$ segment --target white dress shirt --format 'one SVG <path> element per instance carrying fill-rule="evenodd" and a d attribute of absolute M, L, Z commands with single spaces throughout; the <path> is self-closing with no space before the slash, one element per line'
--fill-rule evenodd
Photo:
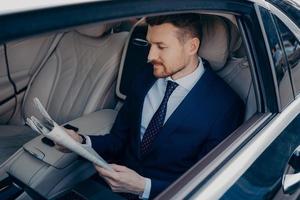
<path fill-rule="evenodd" d="M 167 109 L 165 118 L 164 123 L 168 120 L 171 115 L 179 105 L 201 77 L 204 72 L 204 67 L 201 59 L 199 56 L 199 63 L 197 68 L 191 73 L 179 79 L 173 81 L 171 77 L 161 78 L 156 81 L 147 94 L 144 100 L 142 115 L 141 124 L 140 134 L 141 141 L 143 137 L 147 127 L 162 101 L 166 90 L 167 85 L 167 81 L 170 80 L 175 82 L 179 85 L 173 92 L 170 97 L 167 104 Z M 143 199 L 148 199 L 150 194 L 151 188 L 151 179 L 146 178 L 146 184 L 145 189 L 143 195 L 139 197 Z"/>
<path fill-rule="evenodd" d="M 173 81 L 171 77 L 161 78 L 157 80 L 148 92 L 144 100 L 141 123 L 140 136 L 141 142 L 147 127 L 151 120 L 154 114 L 160 105 L 164 96 L 168 79 L 175 82 L 179 85 L 173 92 L 170 97 L 167 104 L 167 110 L 165 118 L 164 123 L 168 120 L 171 115 L 194 86 L 204 73 L 204 67 L 201 59 L 199 56 L 199 63 L 197 68 L 191 73 L 179 79 Z M 138 198 L 143 199 L 148 199 L 150 195 L 151 187 L 151 179 L 146 178 L 146 185 L 143 194 Z M 86 140 L 87 145 L 91 146 L 91 140 L 87 135 Z"/>
<path fill-rule="evenodd" d="M 191 73 L 186 76 L 173 81 L 171 77 L 163 78 L 158 79 L 151 88 L 147 94 L 144 100 L 142 115 L 141 126 L 141 141 L 143 137 L 147 127 L 151 120 L 155 112 L 156 112 L 162 101 L 166 90 L 167 85 L 167 81 L 170 80 L 175 82 L 179 85 L 173 92 L 170 97 L 167 104 L 167 110 L 164 122 L 165 123 L 178 106 L 193 87 L 200 78 L 204 72 L 204 68 L 201 60 L 199 57 L 199 63 L 197 68 Z"/>

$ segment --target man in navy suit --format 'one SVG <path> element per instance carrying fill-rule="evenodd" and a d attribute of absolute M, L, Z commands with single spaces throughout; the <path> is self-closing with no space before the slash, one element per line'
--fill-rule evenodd
<path fill-rule="evenodd" d="M 118 192 L 135 194 L 144 199 L 153 198 L 168 186 L 240 125 L 243 119 L 244 109 L 243 103 L 230 87 L 211 70 L 208 62 L 198 57 L 197 53 L 200 45 L 201 37 L 201 20 L 197 14 L 180 14 L 146 18 L 148 25 L 147 40 L 151 46 L 147 59 L 152 63 L 153 67 L 145 69 L 133 82 L 133 86 L 111 129 L 111 133 L 103 136 L 97 136 L 83 137 L 72 131 L 68 132 L 79 142 L 85 141 L 90 145 L 106 159 L 116 159 L 118 164 L 111 164 L 114 173 L 96 165 L 96 169 L 109 185 L 113 191 Z"/>

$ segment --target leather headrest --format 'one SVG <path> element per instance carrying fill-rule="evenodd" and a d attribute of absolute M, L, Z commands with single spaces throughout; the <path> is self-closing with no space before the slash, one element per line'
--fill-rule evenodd
<path fill-rule="evenodd" d="M 225 64 L 227 60 L 229 53 L 230 44 L 229 37 L 229 32 L 226 23 L 222 19 L 221 17 L 213 16 L 202 17 L 203 21 L 203 33 L 201 42 L 199 52 L 198 51 L 199 56 L 207 60 L 215 71 L 220 70 Z"/>
<path fill-rule="evenodd" d="M 236 25 L 232 24 L 231 23 L 230 30 L 230 36 L 231 34 L 230 41 L 230 53 L 232 53 L 240 49 L 242 45 L 242 39 L 240 35 L 239 31 Z"/>
<path fill-rule="evenodd" d="M 99 37 L 101 36 L 114 25 L 112 24 L 94 23 L 92 24 L 84 25 L 77 28 L 75 30 L 81 34 L 84 35 L 91 37 Z"/>

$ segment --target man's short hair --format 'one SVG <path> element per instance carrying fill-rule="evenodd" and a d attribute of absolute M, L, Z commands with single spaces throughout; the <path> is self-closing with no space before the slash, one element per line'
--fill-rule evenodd
<path fill-rule="evenodd" d="M 176 14 L 157 16 L 151 17 L 147 17 L 146 19 L 146 23 L 151 26 L 160 25 L 165 23 L 169 23 L 182 30 L 180 34 L 181 37 L 178 39 L 184 39 L 186 36 L 186 34 L 190 34 L 193 37 L 197 37 L 201 42 L 202 34 L 202 29 L 201 18 L 199 14 L 187 13 L 185 14 Z"/>

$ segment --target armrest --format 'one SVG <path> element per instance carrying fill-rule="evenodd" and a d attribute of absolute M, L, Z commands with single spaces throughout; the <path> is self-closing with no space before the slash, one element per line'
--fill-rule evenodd
<path fill-rule="evenodd" d="M 83 159 L 81 159 L 74 153 L 63 153 L 50 146 L 44 144 L 41 140 L 42 136 L 38 136 L 24 145 L 20 152 L 7 167 L 7 173 L 9 174 L 46 198 L 52 198 L 61 192 L 71 187 L 75 184 L 84 180 L 91 176 L 95 171 L 93 164 Z M 105 109 L 83 116 L 67 123 L 79 128 L 79 132 L 83 134 L 96 135 L 105 134 L 109 133 L 118 112 L 114 110 Z"/>
<path fill-rule="evenodd" d="M 80 133 L 84 135 L 104 135 L 110 132 L 110 130 L 114 122 L 117 115 L 117 111 L 116 110 L 108 109 L 105 109 L 98 111 L 81 117 L 66 123 L 79 128 L 79 133 Z"/>

